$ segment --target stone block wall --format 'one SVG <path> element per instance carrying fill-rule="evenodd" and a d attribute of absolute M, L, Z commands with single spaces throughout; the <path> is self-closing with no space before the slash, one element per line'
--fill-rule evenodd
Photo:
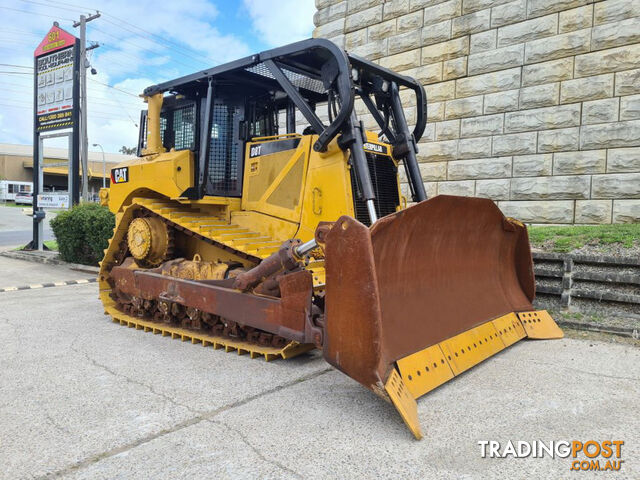
<path fill-rule="evenodd" d="M 316 0 L 314 37 L 327 37 L 348 51 L 415 78 L 424 84 L 428 100 L 428 125 L 419 145 L 419 160 L 428 195 L 453 194 L 492 198 L 506 214 L 527 222 L 596 224 L 640 221 L 640 0 L 390 0 Z M 357 109 L 364 122 L 373 127 L 376 123 L 361 105 Z M 416 112 L 409 105 L 407 117 L 410 121 Z"/>

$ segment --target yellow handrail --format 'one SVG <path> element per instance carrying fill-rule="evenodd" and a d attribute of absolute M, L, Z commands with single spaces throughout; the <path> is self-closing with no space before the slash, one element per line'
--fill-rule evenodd
<path fill-rule="evenodd" d="M 297 133 L 285 133 L 287 134 L 283 134 L 268 136 L 254 137 L 250 140 L 252 141 L 265 140 L 275 140 L 280 138 L 281 137 L 302 137 L 302 135 Z"/>

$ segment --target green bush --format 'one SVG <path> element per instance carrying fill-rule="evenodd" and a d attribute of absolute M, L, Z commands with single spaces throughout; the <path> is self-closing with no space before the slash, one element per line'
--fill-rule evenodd
<path fill-rule="evenodd" d="M 75 206 L 70 210 L 58 214 L 50 223 L 58 244 L 59 255 L 64 261 L 89 265 L 97 265 L 104 255 L 103 250 L 107 248 L 108 242 L 112 235 L 115 224 L 115 217 L 107 208 L 96 204 L 88 203 Z"/>

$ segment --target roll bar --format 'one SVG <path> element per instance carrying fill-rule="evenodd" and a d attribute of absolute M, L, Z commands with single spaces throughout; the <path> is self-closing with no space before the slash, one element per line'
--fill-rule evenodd
<path fill-rule="evenodd" d="M 206 111 L 210 108 L 216 85 L 227 82 L 239 88 L 263 89 L 265 93 L 273 94 L 274 103 L 283 102 L 281 106 L 288 108 L 292 101 L 318 135 L 313 147 L 314 151 L 325 151 L 329 143 L 339 135 L 339 146 L 350 151 L 358 186 L 371 214 L 371 222 L 375 223 L 374 192 L 363 147 L 366 140 L 363 128 L 354 111 L 356 95 L 360 96 L 380 127 L 379 136 L 385 136 L 392 145 L 395 159 L 404 160 L 414 201 L 423 201 L 426 197 L 416 158 L 417 144 L 426 126 L 426 97 L 423 87 L 417 81 L 348 53 L 327 39 L 308 39 L 260 53 L 176 79 L 146 88 L 143 95 L 147 97 L 164 92 L 182 93 L 187 94 L 196 90 L 205 98 Z M 412 90 L 416 97 L 416 125 L 410 134 L 398 92 L 403 87 Z M 196 188 L 202 196 L 203 183 L 207 181 L 206 153 L 201 154 Z M 211 116 L 209 110 L 202 116 L 201 149 L 208 144 Z M 316 103 L 328 103 L 330 122 L 326 126 L 315 112 Z M 280 101 L 274 92 L 281 92 Z"/>

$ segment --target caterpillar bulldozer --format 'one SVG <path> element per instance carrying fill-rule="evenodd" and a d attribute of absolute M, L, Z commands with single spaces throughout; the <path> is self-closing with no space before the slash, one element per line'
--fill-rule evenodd
<path fill-rule="evenodd" d="M 110 188 L 100 190 L 101 202 L 116 214 L 116 226 L 100 268 L 99 285 L 105 312 L 122 325 L 268 360 L 320 349 L 327 362 L 393 404 L 416 438 L 421 438 L 416 399 L 494 354 L 524 338 L 561 338 L 562 332 L 547 312 L 534 310 L 535 283 L 526 226 L 503 215 L 491 200 L 440 195 L 427 199 L 416 154 L 426 123 L 426 95 L 419 82 L 348 53 L 325 39 L 309 39 L 146 88 L 143 93 L 148 109 L 141 113 L 138 158 L 112 168 Z M 366 112 L 377 126 L 373 131 L 365 129 L 356 112 Z M 409 188 L 401 189 L 399 169 L 404 169 Z M 413 128 L 408 125 L 407 112 L 411 113 Z"/>

